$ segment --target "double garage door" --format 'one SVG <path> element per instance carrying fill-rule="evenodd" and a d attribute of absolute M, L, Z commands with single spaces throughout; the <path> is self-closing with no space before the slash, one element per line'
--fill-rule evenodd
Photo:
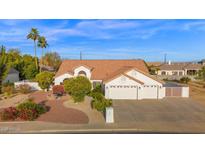
<path fill-rule="evenodd" d="M 166 87 L 166 94 L 165 92 L 166 97 L 181 97 L 182 95 L 182 87 Z"/>
<path fill-rule="evenodd" d="M 110 99 L 154 99 L 158 98 L 158 90 L 156 86 L 147 86 L 140 88 L 142 87 L 134 86 L 127 86 L 121 85 L 123 86 L 109 86 L 108 91 L 108 95 Z"/>

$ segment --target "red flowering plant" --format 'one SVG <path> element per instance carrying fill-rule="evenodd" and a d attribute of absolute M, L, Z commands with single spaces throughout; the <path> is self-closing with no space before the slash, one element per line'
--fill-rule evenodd
<path fill-rule="evenodd" d="M 53 94 L 56 95 L 61 96 L 65 93 L 64 86 L 62 85 L 57 85 L 53 86 L 53 87 L 52 91 L 53 89 Z"/>
<path fill-rule="evenodd" d="M 15 120 L 18 116 L 18 110 L 14 107 L 10 107 L 5 109 L 1 112 L 1 119 L 5 121 L 11 120 Z"/>

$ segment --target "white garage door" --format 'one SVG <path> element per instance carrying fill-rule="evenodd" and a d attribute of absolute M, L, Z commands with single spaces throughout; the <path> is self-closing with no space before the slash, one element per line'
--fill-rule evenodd
<path fill-rule="evenodd" d="M 110 99 L 137 99 L 138 95 L 137 97 L 137 86 L 121 85 L 123 86 L 118 85 L 120 86 L 109 86 L 108 93 Z"/>
<path fill-rule="evenodd" d="M 143 89 L 143 98 L 146 99 L 157 99 L 158 97 L 158 91 L 157 86 L 144 86 Z"/>

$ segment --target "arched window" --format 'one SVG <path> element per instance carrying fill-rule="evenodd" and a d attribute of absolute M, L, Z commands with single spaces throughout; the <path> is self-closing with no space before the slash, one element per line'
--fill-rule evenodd
<path fill-rule="evenodd" d="M 82 76 L 86 77 L 86 72 L 84 71 L 80 71 L 78 74 L 78 76 Z"/>

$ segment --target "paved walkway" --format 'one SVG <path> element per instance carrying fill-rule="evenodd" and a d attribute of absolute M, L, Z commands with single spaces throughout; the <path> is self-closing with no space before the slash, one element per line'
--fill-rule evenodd
<path fill-rule="evenodd" d="M 76 104 L 71 100 L 73 99 L 68 99 L 70 100 L 66 101 L 63 103 L 65 107 L 77 109 L 85 113 L 86 113 L 86 114 L 89 118 L 89 124 L 104 124 L 105 122 L 105 120 L 103 114 L 99 112 L 98 111 L 91 108 L 90 99 L 90 97 L 85 97 L 85 98 L 84 102 L 83 102 Z"/>

